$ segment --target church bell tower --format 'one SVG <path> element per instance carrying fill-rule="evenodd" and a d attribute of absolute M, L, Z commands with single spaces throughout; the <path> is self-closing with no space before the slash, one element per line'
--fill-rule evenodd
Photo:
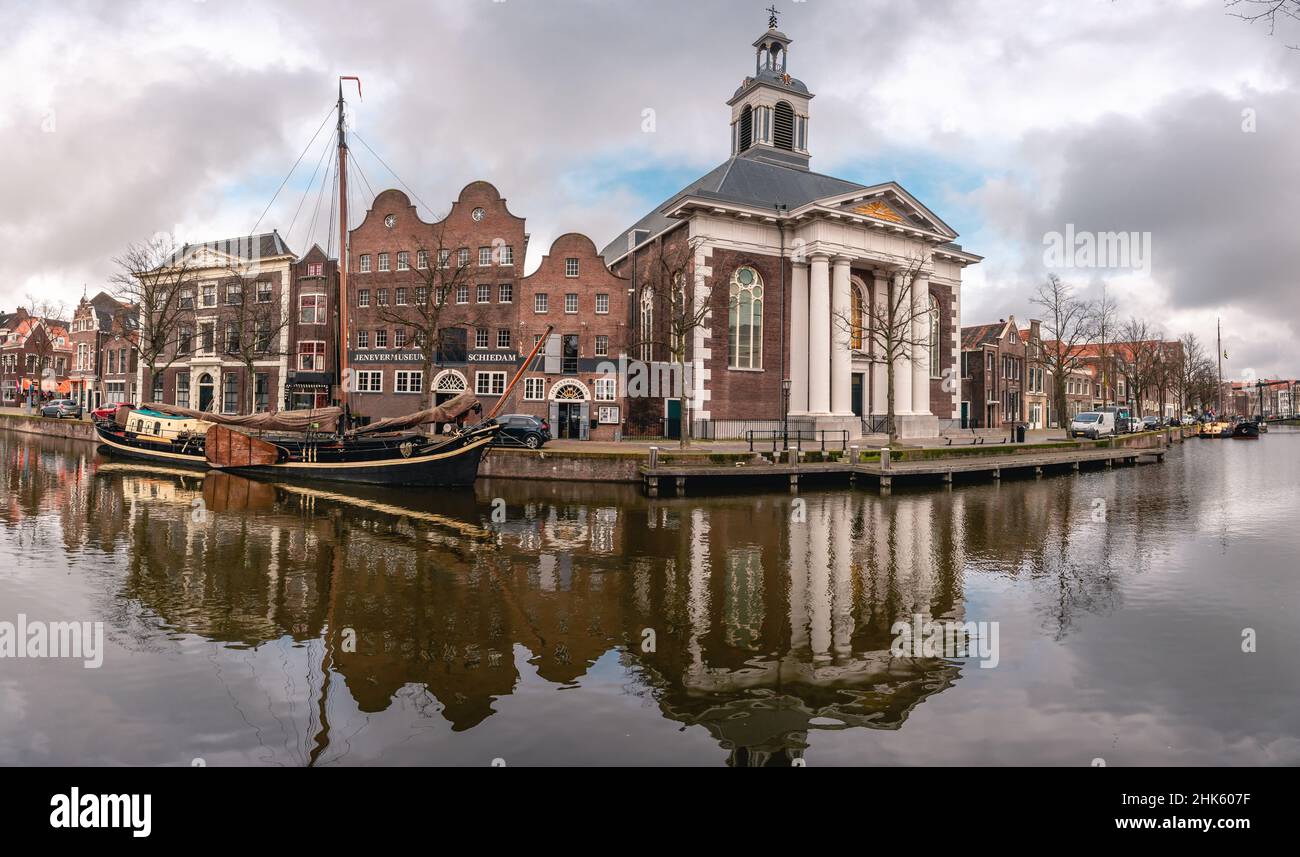
<path fill-rule="evenodd" d="M 727 103 L 732 108 L 731 129 L 731 155 L 755 158 L 807 170 L 809 161 L 808 138 L 809 103 L 813 96 L 803 83 L 789 74 L 789 47 L 792 40 L 777 28 L 777 10 L 773 7 L 767 10 L 770 14 L 768 29 L 754 42 L 755 64 L 753 76 L 747 76 Z"/>

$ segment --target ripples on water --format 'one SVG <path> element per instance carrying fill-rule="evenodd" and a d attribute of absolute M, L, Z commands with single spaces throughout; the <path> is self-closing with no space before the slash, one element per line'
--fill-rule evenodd
<path fill-rule="evenodd" d="M 942 489 L 903 490 L 884 500 L 867 491 L 827 490 L 802 494 L 806 521 L 783 494 L 650 500 L 631 487 L 497 481 L 460 494 L 284 485 L 125 464 L 97 457 L 88 445 L 0 433 L 0 618 L 103 621 L 109 642 L 102 669 L 70 661 L 0 660 L 0 763 L 11 764 L 380 764 L 765 764 L 1090 764 L 1294 764 L 1300 760 L 1296 555 L 1300 540 L 1294 520 L 1300 433 L 1277 429 L 1258 442 L 1190 441 L 1160 465 Z M 999 662 L 891 656 L 892 623 L 913 616 L 999 623 Z M 1257 633 L 1258 652 L 1240 651 L 1245 627 Z M 507 521 L 492 523 L 493 499 L 506 502 Z"/>

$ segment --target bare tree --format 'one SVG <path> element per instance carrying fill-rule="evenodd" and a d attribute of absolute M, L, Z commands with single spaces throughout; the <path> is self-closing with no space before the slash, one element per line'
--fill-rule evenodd
<path fill-rule="evenodd" d="M 193 295 L 191 290 L 188 303 L 182 299 L 184 291 L 193 289 L 191 262 L 183 247 L 178 247 L 170 237 L 162 233 L 149 240 L 129 245 L 124 252 L 113 260 L 117 270 L 111 277 L 111 290 L 114 298 L 128 309 L 115 320 L 116 329 L 137 353 L 138 361 L 145 371 L 141 389 L 142 398 L 153 391 L 155 374 L 170 367 L 178 358 L 177 341 L 181 324 L 193 314 Z"/>
<path fill-rule="evenodd" d="M 27 352 L 35 356 L 36 364 L 33 370 L 40 379 L 40 392 L 53 392 L 59 374 L 55 354 L 59 349 L 56 341 L 57 333 L 56 328 L 61 327 L 67 334 L 66 306 L 63 302 L 50 298 L 39 298 L 29 292 L 25 298 L 25 306 L 32 324 L 27 337 Z"/>
<path fill-rule="evenodd" d="M 833 321 L 839 335 L 845 336 L 845 341 L 833 343 L 834 348 L 849 348 L 849 340 L 859 334 L 871 343 L 871 351 L 877 361 L 886 364 L 886 422 L 889 441 L 892 445 L 900 439 L 896 415 L 895 367 L 905 361 L 911 361 L 918 350 L 928 348 L 931 318 L 928 293 L 913 302 L 913 291 L 919 277 L 928 275 L 930 255 L 926 252 L 907 260 L 901 269 L 891 277 L 884 294 L 875 296 L 867 308 L 867 326 L 865 330 L 851 317 L 840 311 L 833 314 Z"/>
<path fill-rule="evenodd" d="M 1119 375 L 1124 378 L 1130 396 L 1134 402 L 1134 417 L 1141 416 L 1144 409 L 1144 396 L 1154 385 L 1160 346 L 1163 334 L 1157 331 L 1144 319 L 1131 317 L 1120 326 L 1119 336 L 1123 343 L 1122 348 L 1117 349 Z"/>
<path fill-rule="evenodd" d="M 1073 287 L 1054 274 L 1049 274 L 1046 282 L 1039 285 L 1030 302 L 1043 310 L 1042 329 L 1046 335 L 1039 351 L 1041 365 L 1052 377 L 1052 410 L 1060 427 L 1068 426 L 1067 382 L 1069 374 L 1077 365 L 1079 350 L 1091 337 L 1091 304 L 1075 295 Z"/>
<path fill-rule="evenodd" d="M 688 368 L 693 358 L 692 345 L 696 330 L 704 326 L 715 303 L 715 293 L 730 285 L 721 279 L 709 280 L 695 273 L 694 260 L 702 238 L 659 238 L 641 258 L 642 264 L 632 285 L 634 305 L 638 312 L 638 322 L 634 327 L 629 350 L 651 363 L 656 353 L 666 354 L 675 371 L 675 383 L 680 384 L 682 405 L 679 416 L 679 445 L 683 448 L 690 446 L 693 384 Z"/>
<path fill-rule="evenodd" d="M 403 330 L 409 327 L 411 331 L 410 346 L 420 354 L 420 362 L 426 384 L 423 394 L 423 409 L 432 408 L 437 396 L 433 385 L 434 371 L 449 356 L 459 355 L 463 361 L 465 343 L 453 334 L 455 330 L 467 331 L 474 323 L 474 318 L 455 308 L 456 293 L 460 287 L 470 288 L 474 270 L 469 257 L 448 246 L 445 240 L 445 227 L 441 227 L 431 241 L 423 241 L 416 237 L 417 263 L 412 272 L 412 294 L 407 295 L 407 305 L 391 304 L 376 307 L 376 317 Z"/>
<path fill-rule="evenodd" d="M 1182 414 L 1194 408 L 1199 412 L 1204 410 L 1205 406 L 1215 400 L 1214 364 L 1194 333 L 1188 332 L 1180 336 L 1181 350 L 1181 358 L 1179 370 L 1180 406 Z"/>
<path fill-rule="evenodd" d="M 1228 14 L 1250 24 L 1263 23 L 1270 36 L 1274 35 L 1280 22 L 1300 22 L 1300 0 L 1225 0 L 1225 6 L 1231 10 Z M 1288 45 L 1293 50 L 1300 49 L 1299 45 Z"/>
<path fill-rule="evenodd" d="M 1103 408 L 1110 404 L 1109 397 L 1111 386 L 1115 383 L 1114 348 L 1114 341 L 1118 333 L 1119 324 L 1117 303 L 1109 296 L 1108 286 L 1103 281 L 1100 297 L 1091 304 L 1091 334 L 1098 346 L 1099 376 L 1102 393 Z"/>
<path fill-rule="evenodd" d="M 256 362 L 283 357 L 288 349 L 282 345 L 283 333 L 291 326 L 292 314 L 284 310 L 280 294 L 276 294 L 270 281 L 247 276 L 243 267 L 237 264 L 231 266 L 218 286 L 220 307 L 216 319 L 223 340 L 222 349 L 226 355 L 238 361 L 244 369 L 245 387 L 243 411 L 250 414 L 256 411 Z M 285 282 L 281 288 L 289 290 L 290 284 Z"/>

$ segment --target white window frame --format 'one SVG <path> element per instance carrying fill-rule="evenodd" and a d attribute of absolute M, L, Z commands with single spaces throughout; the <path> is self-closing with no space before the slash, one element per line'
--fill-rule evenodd
<path fill-rule="evenodd" d="M 397 271 L 407 271 L 410 269 L 409 260 L 409 251 L 399 251 L 397 254 Z"/>
<path fill-rule="evenodd" d="M 546 378 L 539 378 L 532 377 L 524 379 L 524 401 L 546 401 Z"/>
<path fill-rule="evenodd" d="M 378 255 L 378 272 L 386 272 L 390 271 L 390 257 L 388 252 L 380 252 Z"/>
<path fill-rule="evenodd" d="M 419 370 L 395 370 L 394 393 L 401 394 L 418 394 L 423 393 L 423 372 Z"/>
<path fill-rule="evenodd" d="M 476 395 L 485 396 L 501 396 L 504 392 L 507 372 L 503 371 L 477 371 L 475 375 L 475 389 Z"/>
<path fill-rule="evenodd" d="M 609 295 L 606 293 L 597 293 L 595 297 L 595 310 L 596 314 L 609 314 Z"/>
<path fill-rule="evenodd" d="M 579 310 L 579 297 L 577 293 L 565 293 L 564 312 L 567 314 L 577 314 Z"/>
<path fill-rule="evenodd" d="M 486 247 L 480 247 L 478 251 L 478 267 L 490 267 L 491 263 L 492 250 L 490 246 Z"/>
<path fill-rule="evenodd" d="M 617 378 L 604 377 L 594 379 L 593 384 L 593 395 L 594 401 L 601 402 L 613 402 L 617 400 Z"/>
<path fill-rule="evenodd" d="M 371 258 L 369 254 L 362 254 L 359 258 L 359 273 L 369 273 L 371 270 Z"/>
<path fill-rule="evenodd" d="M 544 314 L 549 312 L 549 298 L 548 293 L 542 292 L 534 294 L 534 314 Z"/>
<path fill-rule="evenodd" d="M 486 328 L 475 328 L 475 349 L 488 349 L 490 341 L 490 331 Z"/>
<path fill-rule="evenodd" d="M 498 287 L 498 302 L 502 304 L 511 304 L 513 301 L 513 285 L 510 283 L 501 283 Z"/>
<path fill-rule="evenodd" d="M 356 380 L 356 392 L 367 393 L 383 393 L 383 370 L 356 370 L 354 377 Z"/>
<path fill-rule="evenodd" d="M 577 278 L 580 274 L 580 263 L 578 257 L 569 257 L 565 259 L 565 278 Z"/>
<path fill-rule="evenodd" d="M 476 304 L 491 304 L 491 284 L 476 284 Z"/>

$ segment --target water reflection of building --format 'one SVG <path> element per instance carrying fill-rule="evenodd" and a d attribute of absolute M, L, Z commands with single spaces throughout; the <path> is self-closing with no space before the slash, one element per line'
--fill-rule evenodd
<path fill-rule="evenodd" d="M 328 692 L 348 694 L 363 713 L 415 710 L 464 731 L 485 722 L 529 675 L 561 688 L 611 680 L 590 672 L 597 661 L 616 652 L 629 691 L 647 696 L 666 718 L 708 730 L 734 764 L 781 764 L 799 756 L 819 729 L 902 729 L 912 709 L 955 682 L 961 667 L 944 661 L 892 658 L 892 621 L 918 613 L 930 618 L 997 618 L 967 615 L 963 576 L 983 564 L 1041 575 L 1054 564 L 1043 545 L 1083 536 L 1064 481 L 880 497 L 844 491 L 805 495 L 800 511 L 787 496 L 648 500 L 631 488 L 509 483 L 483 484 L 478 495 L 420 495 L 333 491 L 63 457 L 3 448 L 10 525 L 57 506 L 64 520 L 64 542 L 128 555 L 113 596 L 136 600 L 166 628 L 238 646 L 258 646 L 269 640 L 324 641 L 325 657 L 312 665 L 335 677 Z M 505 501 L 506 521 L 493 523 L 494 500 Z M 356 632 L 355 652 L 341 645 L 348 630 Z M 62 479 L 42 475 L 58 464 Z"/>

